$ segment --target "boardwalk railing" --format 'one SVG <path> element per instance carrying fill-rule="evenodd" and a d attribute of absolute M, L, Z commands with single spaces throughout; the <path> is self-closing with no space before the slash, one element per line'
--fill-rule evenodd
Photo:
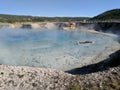
<path fill-rule="evenodd" d="M 114 20 L 112 19 L 110 20 L 86 20 L 80 21 L 76 21 L 74 22 L 86 23 L 120 23 L 120 19 L 115 20 L 114 18 Z"/>

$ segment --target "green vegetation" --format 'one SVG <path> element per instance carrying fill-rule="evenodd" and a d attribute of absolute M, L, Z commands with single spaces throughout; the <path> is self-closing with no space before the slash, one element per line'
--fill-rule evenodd
<path fill-rule="evenodd" d="M 93 21 L 94 19 L 97 20 L 102 20 L 115 19 L 120 19 L 120 9 L 112 9 L 114 10 L 110 10 L 103 13 L 99 15 L 92 18 Z"/>
<path fill-rule="evenodd" d="M 74 21 L 78 21 L 85 20 L 86 18 L 86 20 L 90 18 L 86 17 L 45 17 L 31 16 L 26 16 L 12 15 L 0 14 L 0 22 L 6 22 L 10 23 L 19 22 L 43 22 L 47 21 L 52 22 L 61 22 Z"/>
<path fill-rule="evenodd" d="M 112 20 L 110 21 L 115 20 L 120 20 L 120 9 L 112 9 L 114 10 L 110 10 L 98 15 L 99 16 L 96 16 L 90 19 L 91 20 L 104 20 L 102 21 L 107 20 Z M 120 23 L 115 22 L 111 22 L 107 23 L 103 22 L 105 23 L 97 23 L 97 26 L 95 28 L 96 31 L 101 31 L 102 30 L 104 32 L 112 31 L 113 33 L 118 34 L 118 33 L 120 30 Z"/>
<path fill-rule="evenodd" d="M 70 90 L 82 90 L 81 86 L 77 85 L 79 84 L 75 84 L 71 86 L 67 89 Z"/>
<path fill-rule="evenodd" d="M 93 20 L 101 20 L 116 19 L 120 19 L 120 9 L 112 9 L 114 10 L 110 10 L 103 13 L 99 15 L 92 18 L 86 17 L 44 17 L 32 16 L 28 16 L 20 15 L 22 16 L 18 15 L 14 15 L 0 14 L 0 22 L 6 22 L 10 23 L 19 22 L 43 22 L 47 21 L 52 22 L 64 22 L 73 21 L 77 21 L 90 20 L 88 19 Z"/>

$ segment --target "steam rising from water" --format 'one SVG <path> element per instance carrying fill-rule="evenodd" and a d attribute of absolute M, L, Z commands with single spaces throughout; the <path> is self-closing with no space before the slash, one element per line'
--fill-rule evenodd
<path fill-rule="evenodd" d="M 53 23 L 48 23 L 44 26 L 48 29 L 56 29 L 58 27 Z"/>
<path fill-rule="evenodd" d="M 87 63 L 91 62 L 96 56 L 98 54 L 103 51 L 106 47 L 110 46 L 114 41 L 114 39 L 113 37 L 105 36 L 101 34 L 90 33 L 85 31 L 72 31 L 52 30 L 34 30 L 20 29 L 12 30 L 5 28 L 0 30 L 0 62 L 1 64 L 18 65 L 37 66 L 40 67 L 52 68 L 64 70 L 69 70 L 67 69 L 78 67 Z M 92 41 L 96 43 L 94 44 L 77 44 L 78 41 Z"/>

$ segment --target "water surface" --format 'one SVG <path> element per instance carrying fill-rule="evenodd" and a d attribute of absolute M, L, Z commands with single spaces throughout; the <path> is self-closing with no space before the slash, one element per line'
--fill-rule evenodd
<path fill-rule="evenodd" d="M 69 31 L 59 30 L 40 30 L 18 29 L 12 30 L 8 28 L 4 28 L 0 29 L 0 64 L 16 65 L 23 66 L 33 66 L 38 67 L 51 68 L 63 70 L 67 70 L 78 67 L 87 63 L 94 59 L 99 53 L 103 51 L 106 47 L 111 45 L 114 40 L 114 38 L 113 37 L 105 36 L 101 34 L 90 33 L 85 31 L 81 31 L 73 30 Z M 89 41 L 96 42 L 93 44 L 80 44 L 76 43 L 79 41 Z"/>

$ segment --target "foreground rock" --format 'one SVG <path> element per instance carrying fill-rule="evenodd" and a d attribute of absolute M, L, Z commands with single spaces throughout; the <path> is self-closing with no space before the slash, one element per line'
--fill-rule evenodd
<path fill-rule="evenodd" d="M 89 90 L 101 90 L 105 89 L 106 90 L 110 88 L 112 89 L 110 90 L 119 90 L 120 88 L 120 66 L 114 68 L 108 69 L 110 70 L 95 73 L 83 75 L 78 75 L 76 76 L 65 73 L 61 71 L 53 70 L 49 69 L 35 68 L 30 67 L 10 66 L 1 65 L 0 68 L 0 90 Z"/>
<path fill-rule="evenodd" d="M 58 89 L 65 90 L 67 88 L 72 80 L 73 76 L 69 74 L 67 74 L 61 71 L 59 71 L 48 69 L 35 68 L 29 67 L 23 67 L 7 66 L 1 65 L 0 68 L 0 90 L 60 90 Z"/>
<path fill-rule="evenodd" d="M 84 75 L 79 76 L 81 75 L 76 76 L 77 81 L 78 79 L 78 84 L 80 84 L 76 86 L 78 87 L 79 85 L 79 89 L 77 90 L 120 90 L 120 66 L 116 67 L 115 67 L 105 71 L 88 74 Z"/>

